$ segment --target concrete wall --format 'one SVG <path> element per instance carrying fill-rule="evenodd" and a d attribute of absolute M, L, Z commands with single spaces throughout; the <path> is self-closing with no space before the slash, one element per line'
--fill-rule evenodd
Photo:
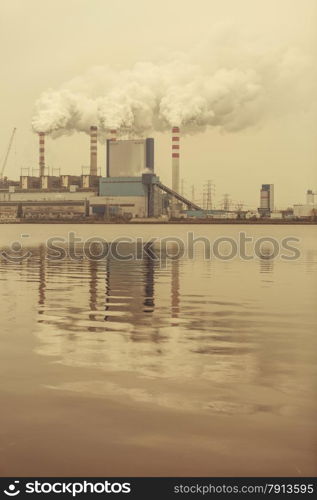
<path fill-rule="evenodd" d="M 76 191 L 77 192 L 62 191 L 58 192 L 54 191 L 46 191 L 48 192 L 40 191 L 18 192 L 12 193 L 4 192 L 0 192 L 0 201 L 60 201 L 65 200 L 69 201 L 73 201 L 89 199 L 96 196 L 96 191 L 82 191 L 84 192 Z"/>
<path fill-rule="evenodd" d="M 147 168 L 153 171 L 154 169 L 154 138 L 144 139 L 107 141 L 107 153 L 106 157 L 107 161 L 106 165 L 107 171 L 107 177 L 116 177 L 137 176 Z"/>
<path fill-rule="evenodd" d="M 61 186 L 65 188 L 69 188 L 72 185 L 81 186 L 81 176 L 62 175 L 61 174 L 60 180 L 61 178 Z"/>

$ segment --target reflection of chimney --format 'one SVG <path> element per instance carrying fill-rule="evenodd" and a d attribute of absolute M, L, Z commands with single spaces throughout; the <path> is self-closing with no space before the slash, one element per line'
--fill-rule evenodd
<path fill-rule="evenodd" d="M 41 245 L 39 251 L 39 297 L 38 304 L 41 306 L 45 305 L 46 293 L 46 260 L 45 249 L 44 245 Z M 39 310 L 39 314 L 43 314 L 43 310 Z"/>
<path fill-rule="evenodd" d="M 91 260 L 89 262 L 89 271 L 90 275 L 89 288 L 89 295 L 90 293 L 89 302 L 89 308 L 90 310 L 89 319 L 96 322 L 96 312 L 98 309 L 98 301 L 97 303 L 98 295 L 98 262 Z M 90 331 L 94 331 L 94 327 L 89 327 L 88 330 Z"/>
<path fill-rule="evenodd" d="M 90 129 L 90 175 L 93 176 L 97 176 L 97 127 L 95 126 L 91 126 Z"/>
<path fill-rule="evenodd" d="M 43 132 L 39 132 L 39 173 L 40 177 L 45 175 L 45 133 Z"/>
<path fill-rule="evenodd" d="M 110 140 L 112 141 L 116 141 L 117 135 L 117 130 L 115 129 L 111 129 L 110 132 Z"/>
<path fill-rule="evenodd" d="M 171 317 L 176 320 L 179 316 L 180 308 L 180 295 L 179 264 L 179 259 L 177 258 L 172 260 L 171 265 L 171 310 Z M 179 324 L 173 321 L 172 326 Z"/>
<path fill-rule="evenodd" d="M 180 139 L 180 131 L 179 127 L 173 127 L 172 130 L 172 189 L 178 193 L 179 193 L 179 161 Z"/>
<path fill-rule="evenodd" d="M 143 262 L 144 262 L 144 269 L 145 267 L 144 274 L 145 285 L 144 302 L 144 307 L 143 312 L 154 312 L 154 286 L 155 270 L 154 266 L 155 264 L 154 260 L 151 255 L 147 254 L 146 250 Z M 148 249 L 147 245 L 145 245 L 145 248 Z"/>

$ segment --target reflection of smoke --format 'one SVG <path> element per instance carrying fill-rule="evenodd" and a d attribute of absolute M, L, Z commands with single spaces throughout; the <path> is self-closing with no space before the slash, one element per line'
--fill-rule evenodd
<path fill-rule="evenodd" d="M 285 110 L 293 109 L 297 105 L 295 95 L 299 90 L 310 64 L 309 60 L 297 50 L 293 49 L 269 51 L 256 50 L 233 37 L 231 32 L 227 39 L 215 40 L 194 50 L 189 54 L 178 54 L 166 61 L 159 63 L 137 63 L 132 69 L 119 71 L 106 67 L 93 68 L 85 74 L 67 82 L 57 89 L 49 89 L 42 94 L 36 103 L 32 124 L 35 131 L 52 132 L 56 135 L 78 131 L 89 132 L 89 127 L 93 124 L 98 126 L 101 134 L 115 127 L 122 134 L 128 129 L 135 134 L 141 135 L 149 130 L 167 131 L 173 126 L 181 126 L 183 132 L 196 133 L 209 126 L 229 131 L 239 130 L 257 123 L 262 116 L 264 110 L 284 106 Z M 300 108 L 303 104 L 302 97 L 308 93 L 299 91 Z M 289 86 L 292 90 L 291 95 L 287 96 Z"/>

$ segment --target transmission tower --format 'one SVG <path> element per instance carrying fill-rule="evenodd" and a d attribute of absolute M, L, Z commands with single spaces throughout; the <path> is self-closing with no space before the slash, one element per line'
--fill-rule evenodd
<path fill-rule="evenodd" d="M 191 190 L 191 201 L 194 202 L 195 202 L 195 185 L 192 185 Z"/>
<path fill-rule="evenodd" d="M 181 180 L 181 195 L 184 196 L 185 196 L 185 182 L 183 177 Z"/>
<path fill-rule="evenodd" d="M 223 210 L 227 212 L 231 210 L 230 209 L 232 201 L 228 193 L 226 193 L 223 195 L 222 206 Z"/>
<path fill-rule="evenodd" d="M 213 207 L 213 199 L 215 195 L 215 185 L 212 180 L 208 180 L 204 187 L 203 197 L 204 201 L 204 209 L 207 210 L 211 210 Z"/>

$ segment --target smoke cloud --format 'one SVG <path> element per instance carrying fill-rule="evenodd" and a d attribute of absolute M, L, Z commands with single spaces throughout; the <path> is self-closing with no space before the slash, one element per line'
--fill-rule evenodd
<path fill-rule="evenodd" d="M 172 126 L 180 126 L 183 133 L 197 133 L 209 127 L 217 127 L 222 131 L 238 131 L 257 124 L 269 113 L 289 112 L 305 107 L 305 100 L 310 103 L 309 79 L 304 77 L 311 69 L 311 60 L 297 49 L 289 48 L 251 50 L 249 45 L 238 43 L 231 35 L 230 43 L 222 39 L 218 44 L 213 41 L 197 47 L 189 54 L 177 54 L 165 61 L 157 63 L 137 63 L 131 70 L 116 70 L 110 67 L 95 67 L 78 77 L 64 84 L 58 89 L 49 89 L 42 94 L 35 105 L 35 113 L 32 121 L 33 131 L 51 133 L 53 137 L 78 131 L 89 132 L 90 125 L 97 125 L 100 133 L 106 135 L 110 129 L 117 129 L 119 134 L 141 136 L 149 132 L 170 130 Z"/>

